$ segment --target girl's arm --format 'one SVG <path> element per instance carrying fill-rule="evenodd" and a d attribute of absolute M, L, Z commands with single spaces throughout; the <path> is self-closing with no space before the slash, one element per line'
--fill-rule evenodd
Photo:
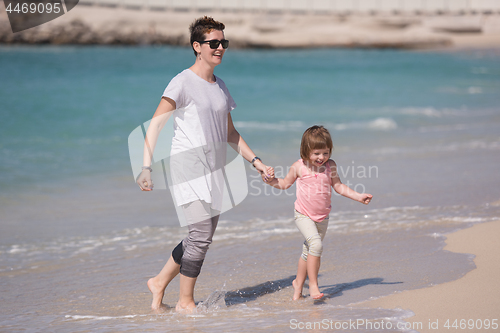
<path fill-rule="evenodd" d="M 230 112 L 228 118 L 228 141 L 235 150 L 244 158 L 250 163 L 256 156 L 248 145 L 235 128 L 232 119 Z M 274 169 L 267 166 L 259 159 L 256 159 L 253 164 L 257 170 L 262 176 L 263 180 L 267 182 L 274 178 Z"/>
<path fill-rule="evenodd" d="M 143 159 L 143 166 L 150 167 L 151 165 L 153 154 L 158 138 L 159 134 L 173 112 L 176 108 L 176 103 L 171 98 L 163 97 L 160 102 L 152 119 L 148 128 L 145 139 Z M 151 191 L 153 186 L 151 179 L 151 171 L 147 169 L 144 169 L 137 179 L 137 183 L 143 191 Z"/>
<path fill-rule="evenodd" d="M 330 164 L 331 172 L 332 186 L 335 191 L 343 196 L 362 203 L 367 204 L 371 201 L 373 195 L 365 193 L 359 193 L 353 190 L 346 185 L 342 183 L 339 177 L 337 170 L 337 165 L 332 159 L 327 162 Z"/>
<path fill-rule="evenodd" d="M 283 179 L 279 178 L 275 178 L 270 182 L 268 184 L 278 189 L 285 190 L 292 186 L 293 184 L 300 175 L 299 176 L 300 164 L 302 162 L 296 161 L 291 167 L 288 173 Z"/>

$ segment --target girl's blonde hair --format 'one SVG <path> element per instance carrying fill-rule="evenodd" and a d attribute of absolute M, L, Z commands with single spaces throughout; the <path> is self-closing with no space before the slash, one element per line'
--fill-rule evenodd
<path fill-rule="evenodd" d="M 301 145 L 300 150 L 300 155 L 303 160 L 308 160 L 311 152 L 316 149 L 329 149 L 330 155 L 331 155 L 333 148 L 333 143 L 329 131 L 322 126 L 316 125 L 307 129 L 304 133 L 302 137 Z"/>

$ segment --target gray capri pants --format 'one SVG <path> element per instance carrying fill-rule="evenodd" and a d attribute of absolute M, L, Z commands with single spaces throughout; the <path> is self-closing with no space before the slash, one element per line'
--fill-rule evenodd
<path fill-rule="evenodd" d="M 303 244 L 303 248 L 301 258 L 306 261 L 309 254 L 317 257 L 321 257 L 323 246 L 322 242 L 325 236 L 328 226 L 329 221 L 329 217 L 326 217 L 323 221 L 319 222 L 313 221 L 310 217 L 306 216 L 295 210 L 295 222 L 299 230 L 305 238 L 305 242 Z"/>
<path fill-rule="evenodd" d="M 175 262 L 180 265 L 180 273 L 185 276 L 195 278 L 200 274 L 201 268 L 218 223 L 220 212 L 211 209 L 209 204 L 203 201 L 195 201 L 183 206 L 183 210 L 188 224 L 189 235 L 177 245 L 172 252 L 172 256 Z"/>

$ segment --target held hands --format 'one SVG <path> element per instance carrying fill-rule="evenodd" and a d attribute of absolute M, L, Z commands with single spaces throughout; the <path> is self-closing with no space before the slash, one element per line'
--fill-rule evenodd
<path fill-rule="evenodd" d="M 143 170 L 136 180 L 137 185 L 138 184 L 142 191 L 149 191 L 153 190 L 153 183 L 151 179 L 151 171 L 147 169 L 143 169 Z"/>
<path fill-rule="evenodd" d="M 258 161 L 255 161 L 254 165 L 256 169 L 261 175 L 263 181 L 267 183 L 273 180 L 275 176 L 274 173 L 274 168 L 266 166 L 260 160 L 256 160 Z"/>
<path fill-rule="evenodd" d="M 261 176 L 263 180 L 265 183 L 269 183 L 275 178 L 274 169 L 273 167 L 267 167 L 266 165 L 266 171 L 263 173 L 261 173 Z"/>

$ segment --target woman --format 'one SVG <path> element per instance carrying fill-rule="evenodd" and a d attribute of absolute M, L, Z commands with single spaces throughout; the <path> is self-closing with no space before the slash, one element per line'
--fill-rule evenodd
<path fill-rule="evenodd" d="M 153 295 L 152 310 L 163 308 L 162 301 L 165 289 L 173 278 L 180 273 L 180 291 L 179 300 L 176 306 L 177 311 L 191 311 L 195 308 L 194 295 L 194 287 L 217 224 L 221 207 L 224 180 L 221 170 L 225 164 L 227 143 L 231 144 L 247 161 L 251 162 L 266 181 L 274 177 L 272 172 L 252 151 L 235 129 L 230 113 L 236 106 L 223 81 L 213 74 L 215 67 L 220 64 L 229 42 L 224 37 L 224 24 L 206 16 L 195 21 L 190 27 L 190 42 L 196 57 L 194 65 L 177 75 L 167 86 L 147 131 L 145 142 L 143 171 L 136 180 L 142 191 L 151 191 L 153 187 L 151 180 L 151 158 L 160 132 L 170 116 L 174 115 L 174 137 L 172 141 L 170 164 L 173 184 L 173 196 L 176 206 L 180 207 L 189 230 L 188 236 L 175 247 L 171 256 L 159 274 L 148 281 L 148 287 Z M 268 169 L 272 175 L 265 175 Z"/>

